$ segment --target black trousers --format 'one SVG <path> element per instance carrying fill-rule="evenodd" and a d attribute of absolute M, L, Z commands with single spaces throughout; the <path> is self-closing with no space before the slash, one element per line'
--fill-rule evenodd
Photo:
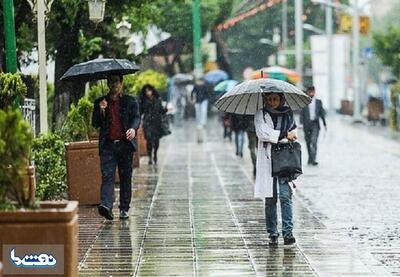
<path fill-rule="evenodd" d="M 113 208 L 114 196 L 115 172 L 118 164 L 118 171 L 120 179 L 120 210 L 128 211 L 131 199 L 132 191 L 133 150 L 129 141 L 123 141 L 115 142 L 108 141 L 105 145 L 100 154 L 102 178 L 101 193 L 101 204 L 111 209 Z"/>
<path fill-rule="evenodd" d="M 317 122 L 313 122 L 306 128 L 304 128 L 306 144 L 307 145 L 308 157 L 308 163 L 312 163 L 316 161 L 317 149 L 317 145 L 319 133 L 320 128 L 319 127 Z"/>

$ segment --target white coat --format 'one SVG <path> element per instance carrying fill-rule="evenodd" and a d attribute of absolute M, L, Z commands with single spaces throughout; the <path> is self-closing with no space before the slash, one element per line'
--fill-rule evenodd
<path fill-rule="evenodd" d="M 271 116 L 267 113 L 264 114 L 261 108 L 255 115 L 254 120 L 256 132 L 258 139 L 258 146 L 256 168 L 256 175 L 254 197 L 263 199 L 273 197 L 273 180 L 272 173 L 271 150 L 271 143 L 278 143 L 280 132 L 280 130 L 275 130 Z M 266 148 L 264 147 L 263 142 L 267 142 L 268 143 Z M 297 132 L 296 128 L 294 131 Z"/>

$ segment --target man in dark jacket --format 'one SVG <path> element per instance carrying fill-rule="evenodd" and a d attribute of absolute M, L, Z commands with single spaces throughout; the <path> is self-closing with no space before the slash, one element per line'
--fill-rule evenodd
<path fill-rule="evenodd" d="M 98 207 L 99 214 L 109 220 L 113 220 L 113 215 L 112 211 L 113 205 L 114 187 L 116 166 L 118 165 L 120 181 L 120 219 L 126 219 L 129 217 L 128 212 L 131 199 L 131 186 L 133 155 L 137 148 L 137 144 L 135 139 L 140 123 L 139 107 L 135 98 L 131 96 L 123 94 L 122 75 L 111 74 L 107 79 L 109 89 L 109 93 L 104 97 L 97 99 L 94 104 L 92 119 L 92 125 L 96 128 L 100 128 L 99 145 L 99 151 L 101 166 L 102 177 L 101 194 L 101 203 Z"/>
<path fill-rule="evenodd" d="M 312 98 L 312 102 L 301 111 L 300 117 L 300 121 L 303 126 L 308 153 L 308 164 L 314 165 L 318 165 L 318 162 L 316 162 L 317 148 L 317 143 L 319 134 L 320 126 L 320 120 L 321 118 L 326 131 L 327 127 L 325 117 L 325 111 L 321 100 L 315 98 L 315 89 L 313 85 L 307 88 L 306 93 Z"/>

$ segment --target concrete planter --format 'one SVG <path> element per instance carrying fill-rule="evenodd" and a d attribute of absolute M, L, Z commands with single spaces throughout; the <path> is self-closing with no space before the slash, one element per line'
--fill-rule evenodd
<path fill-rule="evenodd" d="M 40 202 L 40 209 L 34 210 L 0 211 L 0 248 L 3 249 L 3 245 L 50 245 L 62 245 L 64 254 L 64 276 L 78 276 L 78 213 L 78 202 L 74 201 L 67 202 Z M 12 262 L 7 257 L 3 257 L 3 251 L 0 251 L 0 259 L 3 263 L 3 275 L 5 270 L 6 262 Z M 29 276 L 27 275 L 11 275 L 14 276 Z M 47 276 L 61 276 L 59 275 L 44 275 Z"/>
<path fill-rule="evenodd" d="M 102 180 L 100 166 L 100 159 L 98 151 L 98 141 L 83 141 L 81 142 L 74 142 L 66 143 L 67 178 L 69 199 L 79 201 L 79 204 L 94 205 L 100 203 L 100 191 Z"/>

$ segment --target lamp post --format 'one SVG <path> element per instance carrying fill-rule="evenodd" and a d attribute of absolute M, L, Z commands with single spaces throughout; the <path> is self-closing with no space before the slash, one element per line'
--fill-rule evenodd
<path fill-rule="evenodd" d="M 39 91 L 40 123 L 40 133 L 44 134 L 48 132 L 48 125 L 47 90 L 47 83 L 46 60 L 46 52 L 45 29 L 45 13 L 48 13 L 54 0 L 27 0 L 30 5 L 33 12 L 36 16 L 37 21 L 38 37 L 38 52 L 39 74 Z"/>
<path fill-rule="evenodd" d="M 192 15 L 193 37 L 193 44 L 194 74 L 197 79 L 202 77 L 203 73 L 202 65 L 201 48 L 201 17 L 200 0 L 193 0 L 192 9 Z"/>
<path fill-rule="evenodd" d="M 17 72 L 17 68 L 16 45 L 15 30 L 14 15 L 14 11 L 13 0 L 3 0 L 3 11 L 4 33 L 5 38 L 6 70 L 8 72 L 13 73 Z"/>
<path fill-rule="evenodd" d="M 121 22 L 120 22 L 116 25 L 117 31 L 118 29 L 118 34 L 119 38 L 125 38 L 129 37 L 131 28 L 131 24 L 128 22 L 126 17 L 123 17 Z"/>
<path fill-rule="evenodd" d="M 106 0 L 88 0 L 89 12 L 89 18 L 92 22 L 97 23 L 103 22 L 105 9 Z"/>
<path fill-rule="evenodd" d="M 303 86 L 303 65 L 304 61 L 303 56 L 303 22 L 302 18 L 303 14 L 303 0 L 295 0 L 295 35 L 296 65 L 296 70 L 300 77 L 300 80 L 298 84 L 300 88 L 301 87 Z"/>

